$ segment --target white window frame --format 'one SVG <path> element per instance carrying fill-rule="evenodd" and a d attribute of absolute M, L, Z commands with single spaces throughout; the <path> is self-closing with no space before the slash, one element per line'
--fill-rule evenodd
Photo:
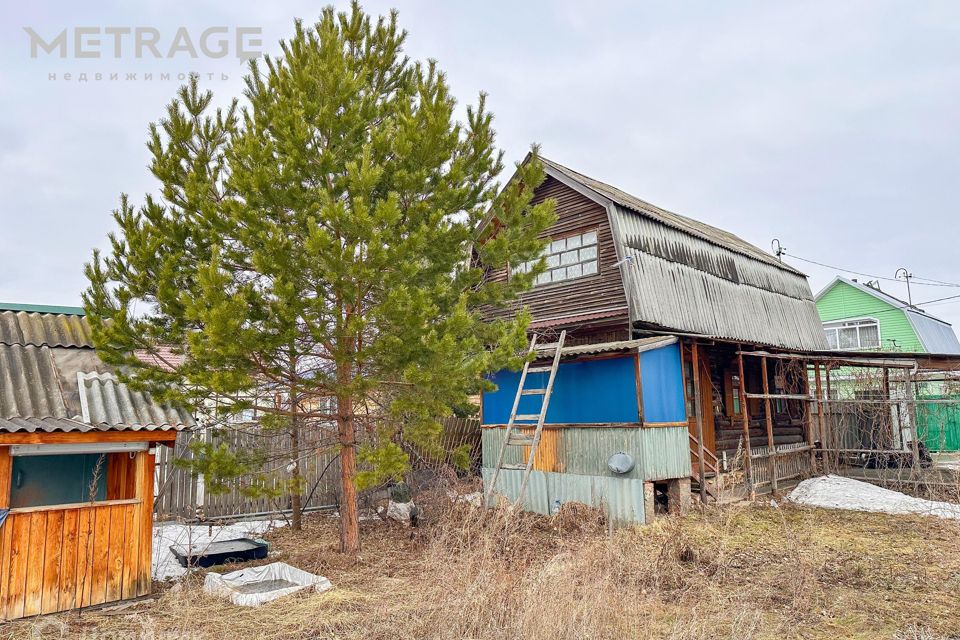
<path fill-rule="evenodd" d="M 857 346 L 849 350 L 863 350 L 878 349 L 882 348 L 883 339 L 879 320 L 875 317 L 867 316 L 861 317 L 847 318 L 840 320 L 834 320 L 822 323 L 825 334 L 829 331 L 833 331 L 836 338 L 836 349 L 841 350 L 845 349 L 840 345 L 839 334 L 839 329 L 845 329 L 856 328 L 857 338 Z M 863 347 L 860 328 L 875 325 L 877 333 L 877 345 Z"/>
<path fill-rule="evenodd" d="M 534 281 L 534 287 L 547 286 L 553 284 L 560 284 L 600 274 L 600 241 L 598 228 L 592 228 L 550 239 L 541 257 L 548 261 L 547 269 L 538 279 L 548 275 L 551 279 L 548 281 Z M 579 266 L 581 274 L 570 277 L 564 276 L 554 280 L 553 275 L 561 269 L 565 270 Z M 537 261 L 536 260 L 523 263 L 511 269 L 512 273 L 527 273 Z M 579 257 L 579 250 L 595 247 L 595 253 L 594 257 L 583 259 Z M 563 263 L 564 255 L 569 256 L 574 249 L 578 252 L 576 261 Z M 596 264 L 596 270 L 590 273 L 584 273 L 584 266 L 589 264 Z M 585 235 L 594 234 L 594 241 L 587 244 L 582 243 Z M 566 246 L 567 241 L 572 238 L 579 243 L 572 247 Z M 555 265 L 549 266 L 549 260 L 553 256 L 557 257 Z M 559 242 L 564 242 L 564 247 L 554 247 Z"/>

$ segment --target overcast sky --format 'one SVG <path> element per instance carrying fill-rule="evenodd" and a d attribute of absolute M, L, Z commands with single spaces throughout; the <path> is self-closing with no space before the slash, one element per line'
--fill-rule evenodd
<path fill-rule="evenodd" d="M 437 58 L 462 104 L 475 102 L 478 91 L 487 91 L 502 145 L 511 163 L 522 158 L 532 142 L 541 143 L 544 155 L 663 207 L 724 228 L 767 250 L 777 237 L 790 255 L 891 279 L 901 265 L 922 278 L 960 284 L 957 192 L 960 170 L 960 3 L 952 2 L 609 2 L 395 2 L 365 2 L 366 9 L 382 13 L 397 5 L 411 56 Z M 162 54 L 183 25 L 196 41 L 206 27 L 261 27 L 264 52 L 275 53 L 297 17 L 313 21 L 320 3 L 275 1 L 42 3 L 4 0 L 0 12 L 0 301 L 75 305 L 85 284 L 81 267 L 114 227 L 110 214 L 122 191 L 139 200 L 156 186 L 147 169 L 146 131 L 177 89 L 177 74 L 197 70 L 221 102 L 241 92 L 243 67 L 232 54 L 224 58 L 136 58 L 130 42 L 115 59 L 112 39 L 103 41 L 100 59 L 74 58 L 72 30 L 66 59 L 40 51 L 31 59 L 28 26 L 48 40 L 73 27 L 153 27 L 160 31 Z M 839 272 L 787 257 L 810 277 L 814 294 Z M 956 286 L 920 286 L 912 287 L 915 302 L 960 294 Z M 959 298 L 925 308 L 956 325 L 960 320 Z M 906 298 L 903 283 L 882 281 L 885 291 Z M 95 74 L 119 73 L 121 80 L 95 80 Z"/>

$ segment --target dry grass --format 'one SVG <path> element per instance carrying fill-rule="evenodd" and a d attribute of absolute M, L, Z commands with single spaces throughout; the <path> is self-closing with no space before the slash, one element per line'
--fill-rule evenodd
<path fill-rule="evenodd" d="M 0 629 L 0 637 L 147 639 L 184 638 L 272 639 L 277 638 L 579 638 L 881 638 L 926 639 L 960 637 L 960 524 L 928 518 L 750 505 L 662 520 L 649 527 L 621 531 L 609 538 L 599 515 L 592 509 L 567 509 L 552 519 L 503 511 L 486 512 L 461 503 L 427 511 L 427 522 L 417 530 L 372 521 L 363 528 L 364 551 L 355 560 L 336 553 L 336 520 L 322 516 L 310 517 L 302 534 L 280 530 L 272 536 L 283 561 L 328 576 L 338 588 L 326 594 L 293 597 L 255 609 L 237 607 L 203 596 L 199 576 L 124 615 L 70 614 L 14 623 Z"/>

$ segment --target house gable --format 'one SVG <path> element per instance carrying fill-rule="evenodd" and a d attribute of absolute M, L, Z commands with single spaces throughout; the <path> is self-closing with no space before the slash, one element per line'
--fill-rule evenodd
<path fill-rule="evenodd" d="M 862 318 L 874 318 L 879 322 L 881 345 L 882 350 L 894 350 L 908 352 L 922 352 L 926 351 L 904 310 L 891 303 L 838 278 L 817 296 L 816 303 L 818 312 L 823 323 Z"/>
<path fill-rule="evenodd" d="M 598 273 L 552 283 L 537 285 L 520 295 L 514 304 L 490 315 L 494 317 L 510 317 L 521 307 L 528 307 L 533 317 L 532 328 L 555 327 L 589 327 L 603 332 L 602 339 L 629 339 L 628 308 L 615 245 L 606 207 L 553 177 L 549 177 L 535 190 L 534 205 L 549 199 L 555 200 L 557 220 L 541 237 L 552 241 L 592 231 L 597 232 Z M 493 274 L 493 278 L 507 278 L 508 274 L 504 270 Z"/>

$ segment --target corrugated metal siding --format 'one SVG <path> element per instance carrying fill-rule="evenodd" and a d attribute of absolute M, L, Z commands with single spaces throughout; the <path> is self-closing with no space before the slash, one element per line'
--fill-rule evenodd
<path fill-rule="evenodd" d="M 523 509 L 550 516 L 561 505 L 567 502 L 576 502 L 604 508 L 609 519 L 617 526 L 644 523 L 644 484 L 642 480 L 618 477 L 587 476 L 533 471 L 529 479 L 523 502 Z M 499 473 L 496 493 L 512 501 L 517 498 L 524 472 L 515 470 L 504 470 Z M 489 487 L 492 470 L 482 469 L 485 489 Z"/>
<path fill-rule="evenodd" d="M 690 460 L 687 427 L 662 427 L 656 428 L 570 427 L 544 430 L 534 468 L 541 471 L 562 472 L 568 474 L 644 480 L 659 480 L 690 476 Z M 482 433 L 482 467 L 493 468 L 506 428 L 483 428 Z M 613 474 L 607 466 L 607 459 L 616 452 L 629 453 L 636 462 L 635 468 L 627 474 Z M 523 463 L 526 457 L 525 447 L 508 447 L 504 461 L 509 464 Z"/>
<path fill-rule="evenodd" d="M 88 373 L 79 375 L 82 385 L 81 391 L 85 412 L 85 421 L 91 424 L 126 425 L 130 428 L 137 429 L 169 428 L 178 425 L 192 425 L 193 421 L 191 416 L 185 412 L 172 407 L 154 402 L 148 394 L 132 390 L 126 385 L 119 382 L 112 374 Z"/>
<path fill-rule="evenodd" d="M 642 455 L 639 463 L 643 468 L 643 477 L 647 480 L 662 480 L 689 476 L 691 472 L 691 462 L 688 427 L 660 427 L 642 429 L 640 438 Z"/>
<path fill-rule="evenodd" d="M 0 311 L 0 344 L 13 345 L 13 344 L 58 347 L 93 347 L 91 329 L 83 316 L 73 315 L 4 311 Z"/>
<path fill-rule="evenodd" d="M 741 340 L 789 348 L 826 349 L 821 323 L 806 278 L 799 274 L 763 263 L 758 260 L 681 232 L 620 207 L 615 207 L 615 222 L 625 255 L 632 258 L 630 266 L 625 271 L 633 320 L 637 322 L 681 332 L 695 333 L 732 340 Z"/>

